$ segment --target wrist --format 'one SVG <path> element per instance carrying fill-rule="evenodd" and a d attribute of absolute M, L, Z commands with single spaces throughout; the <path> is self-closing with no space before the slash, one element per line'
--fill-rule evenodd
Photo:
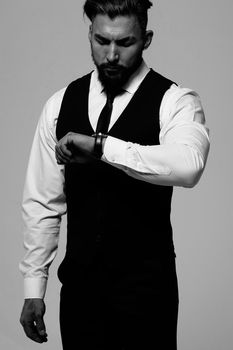
<path fill-rule="evenodd" d="M 101 159 L 101 158 L 103 154 L 104 147 L 107 136 L 108 135 L 100 133 L 96 133 L 92 135 L 95 139 L 94 144 L 93 154 L 95 158 Z"/>
<path fill-rule="evenodd" d="M 107 137 L 107 134 L 106 137 L 103 139 L 102 144 L 102 154 L 104 154 L 104 149 Z"/>

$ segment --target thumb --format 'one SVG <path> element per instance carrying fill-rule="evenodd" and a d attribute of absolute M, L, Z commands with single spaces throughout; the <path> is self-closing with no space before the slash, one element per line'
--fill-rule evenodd
<path fill-rule="evenodd" d="M 40 336 L 44 336 L 47 337 L 46 329 L 44 321 L 42 316 L 37 316 L 36 319 L 36 327 L 38 332 Z"/>

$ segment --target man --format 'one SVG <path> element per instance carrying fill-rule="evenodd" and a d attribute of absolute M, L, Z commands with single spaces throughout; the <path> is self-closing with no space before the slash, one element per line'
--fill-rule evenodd
<path fill-rule="evenodd" d="M 48 340 L 43 319 L 45 311 L 44 299 L 48 274 L 48 269 L 56 254 L 61 216 L 67 212 L 67 248 L 65 257 L 59 268 L 58 275 L 62 284 L 60 311 L 60 320 L 63 349 L 88 349 L 176 349 L 176 336 L 178 305 L 178 293 L 170 213 L 173 186 L 193 187 L 199 180 L 206 164 L 209 147 L 208 131 L 199 97 L 194 91 L 181 87 L 147 67 L 142 57 L 143 53 L 151 44 L 153 32 L 147 29 L 147 13 L 152 4 L 147 0 L 86 0 L 83 10 L 91 22 L 89 37 L 92 55 L 96 68 L 93 72 L 73 82 L 66 88 L 53 95 L 44 108 L 35 136 L 30 157 L 24 192 L 23 213 L 26 226 L 25 239 L 26 255 L 20 266 L 25 278 L 25 301 L 21 316 L 21 322 L 28 337 L 40 344 Z"/>

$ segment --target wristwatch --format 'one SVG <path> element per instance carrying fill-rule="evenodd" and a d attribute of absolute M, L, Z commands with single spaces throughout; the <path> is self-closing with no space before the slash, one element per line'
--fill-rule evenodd
<path fill-rule="evenodd" d="M 100 132 L 92 135 L 94 138 L 95 136 L 95 140 L 93 154 L 96 158 L 101 159 L 101 158 L 103 154 L 103 141 L 106 137 L 107 139 L 107 135 Z"/>

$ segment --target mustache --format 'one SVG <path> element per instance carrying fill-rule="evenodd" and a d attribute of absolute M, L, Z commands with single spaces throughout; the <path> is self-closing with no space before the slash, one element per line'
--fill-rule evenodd
<path fill-rule="evenodd" d="M 107 68 L 113 69 L 117 69 L 122 70 L 125 68 L 121 65 L 117 64 L 113 64 L 105 63 L 106 64 L 102 64 L 98 67 L 101 69 L 109 69 Z"/>

